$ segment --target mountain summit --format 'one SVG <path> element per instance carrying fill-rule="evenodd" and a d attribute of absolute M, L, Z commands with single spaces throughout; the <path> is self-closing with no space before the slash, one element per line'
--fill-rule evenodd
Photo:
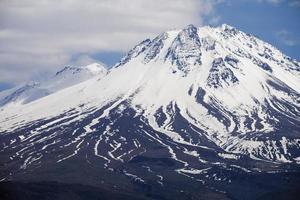
<path fill-rule="evenodd" d="M 142 188 L 152 194 L 157 190 L 167 194 L 171 191 L 178 197 L 187 198 L 185 191 L 191 195 L 199 193 L 191 188 L 204 188 L 202 194 L 209 194 L 213 191 L 219 198 L 224 199 L 226 193 L 239 199 L 244 191 L 250 192 L 246 198 L 252 199 L 257 197 L 255 188 L 241 188 L 240 193 L 234 189 L 244 183 L 240 176 L 248 177 L 250 185 L 262 184 L 268 189 L 271 183 L 263 180 L 270 178 L 270 173 L 277 174 L 273 180 L 282 183 L 283 171 L 299 171 L 300 155 L 300 63 L 283 54 L 279 50 L 257 38 L 228 25 L 217 27 L 204 26 L 200 28 L 190 25 L 183 29 L 165 32 L 152 39 L 147 39 L 137 45 L 101 79 L 97 75 L 87 81 L 80 83 L 18 107 L 4 107 L 0 112 L 1 169 L 0 180 L 47 180 L 78 183 L 99 186 L 100 182 L 131 192 Z M 73 68 L 64 68 L 57 76 L 69 69 L 73 73 Z"/>
<path fill-rule="evenodd" d="M 55 75 L 45 78 L 40 81 L 31 82 L 18 87 L 13 88 L 7 91 L 0 93 L 0 107 L 11 105 L 16 106 L 16 105 L 29 103 L 38 99 L 56 92 L 65 88 L 72 86 L 90 79 L 96 76 L 99 78 L 101 78 L 106 75 L 108 71 L 107 67 L 102 64 L 97 63 L 93 63 L 85 66 L 67 66 L 55 73 Z"/>

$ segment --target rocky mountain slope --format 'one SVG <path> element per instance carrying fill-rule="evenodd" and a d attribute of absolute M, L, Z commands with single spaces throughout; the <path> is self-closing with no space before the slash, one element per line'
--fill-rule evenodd
<path fill-rule="evenodd" d="M 269 192 L 269 188 L 274 188 L 272 180 L 281 184 L 284 180 L 282 173 L 290 173 L 299 172 L 300 156 L 300 63 L 283 54 L 279 50 L 255 37 L 240 31 L 228 25 L 217 27 L 204 27 L 198 28 L 190 25 L 181 30 L 174 30 L 163 33 L 151 40 L 147 39 L 136 46 L 102 78 L 96 77 L 18 107 L 3 107 L 0 113 L 1 170 L 0 177 L 1 181 L 14 180 L 24 180 L 39 181 L 47 180 L 109 187 L 114 186 L 122 190 L 145 192 L 150 195 L 161 194 L 153 199 L 176 197 L 186 199 L 195 196 L 207 199 L 204 193 L 222 199 L 242 199 L 244 192 L 248 192 L 244 199 L 252 199 Z M 261 184 L 262 188 L 257 188 L 256 184 Z M 247 177 L 247 182 L 241 177 Z"/>

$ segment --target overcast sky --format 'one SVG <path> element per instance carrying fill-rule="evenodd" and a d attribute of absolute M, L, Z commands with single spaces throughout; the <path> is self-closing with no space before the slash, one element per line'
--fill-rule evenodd
<path fill-rule="evenodd" d="M 181 28 L 189 24 L 199 26 L 209 24 L 216 25 L 226 23 L 258 36 L 274 45 L 292 57 L 299 59 L 300 48 L 299 44 L 300 20 L 300 0 L 186 0 L 20 0 L 0 0 L 0 90 L 37 77 L 47 72 L 51 73 L 68 64 L 80 65 L 100 61 L 110 65 L 117 61 L 126 51 L 140 41 L 146 38 L 151 38 L 164 31 L 174 28 Z"/>

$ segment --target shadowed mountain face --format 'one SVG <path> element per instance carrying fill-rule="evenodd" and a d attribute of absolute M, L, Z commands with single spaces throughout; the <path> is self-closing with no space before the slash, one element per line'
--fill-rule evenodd
<path fill-rule="evenodd" d="M 62 195 L 69 192 L 69 198 L 83 199 L 88 198 L 75 190 L 86 187 L 94 199 L 105 193 L 115 193 L 117 199 L 119 195 L 130 198 L 133 194 L 139 199 L 263 199 L 276 196 L 279 200 L 281 197 L 292 198 L 299 186 L 300 142 L 300 63 L 286 56 L 270 45 L 252 36 L 227 25 L 215 28 L 209 27 L 197 28 L 190 24 L 182 30 L 173 30 L 161 34 L 153 40 L 147 39 L 136 46 L 104 76 L 96 76 L 86 81 L 56 92 L 25 104 L 14 106 L 3 106 L 0 111 L 0 180 L 8 182 L 1 184 L 7 194 L 21 191 L 18 185 L 23 185 L 28 194 L 38 190 L 55 191 L 57 187 L 61 187 Z"/>

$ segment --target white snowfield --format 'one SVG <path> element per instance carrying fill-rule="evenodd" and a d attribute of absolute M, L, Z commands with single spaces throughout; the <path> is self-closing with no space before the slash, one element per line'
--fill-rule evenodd
<path fill-rule="evenodd" d="M 42 84 L 26 98 L 16 105 L 11 103 L 0 108 L 0 132 L 13 131 L 33 121 L 44 119 L 50 119 L 73 109 L 82 113 L 111 104 L 99 118 L 94 119 L 92 123 L 85 127 L 87 134 L 93 131 L 92 126 L 102 118 L 108 117 L 112 109 L 118 107 L 121 102 L 127 101 L 136 111 L 146 117 L 149 124 L 153 129 L 166 135 L 177 143 L 195 146 L 201 146 L 185 139 L 178 133 L 172 129 L 173 112 L 179 112 L 189 123 L 204 130 L 207 138 L 228 153 L 218 155 L 224 158 L 234 160 L 239 159 L 238 154 L 249 155 L 254 159 L 263 159 L 278 162 L 299 162 L 300 150 L 299 114 L 300 102 L 300 63 L 284 55 L 277 49 L 251 35 L 239 31 L 225 24 L 217 28 L 207 26 L 196 28 L 191 25 L 182 30 L 169 31 L 162 34 L 153 40 L 147 40 L 137 46 L 124 58 L 108 72 L 97 65 L 87 65 L 88 72 L 79 78 L 68 74 L 62 78 L 51 80 Z M 267 109 L 280 113 L 295 124 L 297 135 L 290 138 L 283 137 L 279 139 L 261 140 L 257 137 L 249 137 L 256 133 L 265 138 L 276 130 L 275 124 L 281 120 Z M 158 124 L 155 118 L 155 114 L 160 108 L 167 118 L 162 125 Z M 117 144 L 113 144 L 109 159 L 122 159 L 112 155 L 121 146 Z M 202 169 L 192 170 L 182 169 L 181 172 L 192 173 L 202 173 Z M 45 90 L 49 94 L 40 98 L 34 98 Z M 210 112 L 210 106 L 219 112 L 214 116 Z M 95 154 L 100 157 L 100 153 L 95 146 Z M 55 122 L 64 121 L 64 116 Z M 42 130 L 47 129 L 48 123 Z M 222 115 L 221 119 L 216 115 Z M 289 152 L 292 147 L 293 153 Z M 85 118 L 83 114 L 79 117 Z"/>
<path fill-rule="evenodd" d="M 0 108 L 6 106 L 10 106 L 14 107 L 15 106 L 29 103 L 38 99 L 49 95 L 58 91 L 75 85 L 95 77 L 101 78 L 107 74 L 108 70 L 105 65 L 97 63 L 93 63 L 85 66 L 65 66 L 62 70 L 58 71 L 55 75 L 45 78 L 38 82 L 31 82 L 18 87 L 13 88 L 7 91 L 0 92 Z"/>

